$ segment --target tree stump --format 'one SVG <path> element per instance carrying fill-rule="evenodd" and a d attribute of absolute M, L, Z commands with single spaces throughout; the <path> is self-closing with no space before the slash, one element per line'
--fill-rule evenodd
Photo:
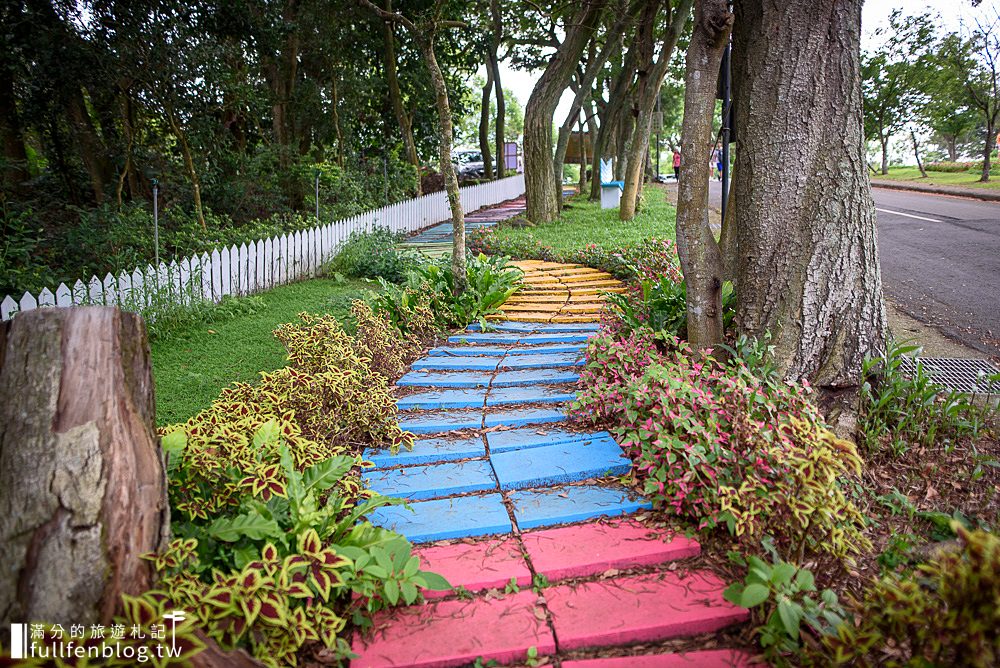
<path fill-rule="evenodd" d="M 154 427 L 154 395 L 147 338 L 142 318 L 108 307 L 48 308 L 23 313 L 0 327 L 0 623 L 109 624 L 119 608 L 122 594 L 140 594 L 154 583 L 152 565 L 138 556 L 161 548 L 169 536 L 169 515 L 163 459 Z"/>

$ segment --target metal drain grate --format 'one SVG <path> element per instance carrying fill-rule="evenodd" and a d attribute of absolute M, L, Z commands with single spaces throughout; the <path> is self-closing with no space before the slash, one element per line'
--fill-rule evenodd
<path fill-rule="evenodd" d="M 904 373 L 911 374 L 916 370 L 916 362 L 919 361 L 935 382 L 949 389 L 967 393 L 988 394 L 1000 394 L 1000 382 L 987 380 L 989 376 L 1000 374 L 1000 370 L 987 361 L 978 359 L 944 358 L 932 358 L 924 357 L 916 358 L 904 357 L 900 367 Z"/>

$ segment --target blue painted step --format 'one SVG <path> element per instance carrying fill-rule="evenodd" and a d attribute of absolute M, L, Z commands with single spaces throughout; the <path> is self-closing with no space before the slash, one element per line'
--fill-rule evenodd
<path fill-rule="evenodd" d="M 488 344 L 531 345 L 553 343 L 584 343 L 590 338 L 590 334 L 585 332 L 571 333 L 543 333 L 531 334 L 509 333 L 465 333 L 448 337 L 448 343 Z"/>
<path fill-rule="evenodd" d="M 486 399 L 486 406 L 512 405 L 538 403 L 562 403 L 574 400 L 576 395 L 574 388 L 551 388 L 543 386 L 539 387 L 500 387 L 492 389 Z"/>
<path fill-rule="evenodd" d="M 529 369 L 542 368 L 557 368 L 581 366 L 585 363 L 583 357 L 577 353 L 561 353 L 557 354 L 515 356 L 509 356 L 502 359 L 499 366 L 501 370 Z"/>
<path fill-rule="evenodd" d="M 497 367 L 498 359 L 487 357 L 477 357 L 468 356 L 464 357 L 428 357 L 417 361 L 412 364 L 411 369 L 416 370 L 426 369 L 431 370 L 479 370 L 494 371 Z"/>
<path fill-rule="evenodd" d="M 589 433 L 579 433 L 560 428 L 543 426 L 529 427 L 500 431 L 488 432 L 487 439 L 491 454 L 500 453 L 527 448 L 534 448 L 578 442 L 592 441 L 597 439 L 610 438 L 610 434 L 605 431 Z"/>
<path fill-rule="evenodd" d="M 399 469 L 391 469 L 364 472 L 363 476 L 368 482 L 371 489 L 381 495 L 416 500 L 436 498 L 471 492 L 485 491 L 495 489 L 497 484 L 490 463 L 484 460 L 412 466 Z"/>
<path fill-rule="evenodd" d="M 531 528 L 586 520 L 601 516 L 617 516 L 652 507 L 650 502 L 620 487 L 612 488 L 584 485 L 576 486 L 554 487 L 547 490 L 521 490 L 510 493 L 509 497 L 515 506 L 514 514 L 519 528 L 523 530 Z"/>
<path fill-rule="evenodd" d="M 485 445 L 479 436 L 469 438 L 433 438 L 417 439 L 414 443 L 412 450 L 401 449 L 396 455 L 392 455 L 388 450 L 366 450 L 363 456 L 374 464 L 376 468 L 383 468 L 389 466 L 405 466 L 485 456 Z"/>
<path fill-rule="evenodd" d="M 530 386 L 542 384 L 575 383 L 580 377 L 575 368 L 567 368 L 535 369 L 525 369 L 509 371 L 503 371 L 495 375 L 490 385 L 494 388 L 520 386 Z"/>
<path fill-rule="evenodd" d="M 486 389 L 447 389 L 419 392 L 397 399 L 397 409 L 402 410 L 423 409 L 472 408 L 483 407 L 486 394 Z"/>
<path fill-rule="evenodd" d="M 486 427 L 501 426 L 509 426 L 514 427 L 532 424 L 566 421 L 565 412 L 558 410 L 537 408 L 533 409 L 509 410 L 486 413 L 484 422 Z"/>
<path fill-rule="evenodd" d="M 428 351 L 428 356 L 433 357 L 500 356 L 509 355 L 527 355 L 553 353 L 568 353 L 581 352 L 587 347 L 583 344 L 547 344 L 549 345 L 525 346 L 510 348 L 499 346 L 446 346 L 434 348 Z"/>
<path fill-rule="evenodd" d="M 397 381 L 397 385 L 405 387 L 412 386 L 448 388 L 455 387 L 489 387 L 493 372 L 409 372 Z"/>
<path fill-rule="evenodd" d="M 401 533 L 413 542 L 427 542 L 440 540 L 512 532 L 512 526 L 501 495 L 497 493 L 490 494 L 448 498 L 409 504 L 412 511 L 400 506 L 390 506 L 377 509 L 368 517 L 373 524 Z"/>
<path fill-rule="evenodd" d="M 481 427 L 482 421 L 482 411 L 460 411 L 456 410 L 435 412 L 409 417 L 399 422 L 399 427 L 404 431 L 408 431 L 415 434 L 428 434 L 463 429 L 477 429 Z"/>
<path fill-rule="evenodd" d="M 491 461 L 501 489 L 506 490 L 545 486 L 578 481 L 610 475 L 621 475 L 628 472 L 632 462 L 623 455 L 620 446 L 611 438 L 594 440 L 515 450 L 499 453 L 491 453 Z"/>

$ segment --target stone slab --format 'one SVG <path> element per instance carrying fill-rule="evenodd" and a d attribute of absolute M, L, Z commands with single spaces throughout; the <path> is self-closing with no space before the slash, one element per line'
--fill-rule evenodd
<path fill-rule="evenodd" d="M 397 386 L 408 387 L 438 387 L 442 388 L 455 387 L 487 387 L 492 377 L 492 372 L 462 372 L 409 372 L 397 381 Z"/>
<path fill-rule="evenodd" d="M 510 356 L 501 360 L 498 369 L 503 370 L 571 367 L 584 365 L 584 357 L 578 353 L 556 353 L 525 356 Z"/>
<path fill-rule="evenodd" d="M 413 668 L 472 665 L 479 658 L 485 666 L 490 661 L 502 663 L 524 663 L 529 647 L 535 647 L 539 655 L 552 654 L 556 649 L 554 639 L 542 613 L 536 614 L 537 596 L 528 589 L 514 595 L 488 601 L 484 599 L 439 601 L 425 605 L 400 608 L 375 616 L 373 638 L 355 640 L 351 649 L 360 656 L 351 661 L 352 668 L 386 668 L 392 666 L 407 666 Z"/>
<path fill-rule="evenodd" d="M 415 440 L 412 450 L 401 449 L 394 455 L 388 450 L 366 450 L 363 457 L 375 464 L 376 469 L 391 466 L 404 466 L 478 457 L 485 457 L 485 446 L 481 437 L 469 438 L 428 438 Z"/>
<path fill-rule="evenodd" d="M 611 437 L 608 432 L 581 433 L 559 428 L 538 426 L 500 431 L 487 432 L 487 440 L 491 453 L 499 453 L 527 448 L 542 447 L 591 440 L 599 438 Z"/>
<path fill-rule="evenodd" d="M 765 665 L 755 663 L 750 652 L 734 649 L 716 649 L 682 653 L 675 653 L 648 655 L 636 655 L 620 657 L 611 657 L 565 661 L 561 664 L 563 668 L 747 668 Z"/>
<path fill-rule="evenodd" d="M 634 520 L 620 519 L 522 533 L 522 541 L 536 572 L 544 574 L 552 582 L 563 579 L 598 575 L 612 568 L 623 569 L 653 565 L 696 556 L 701 552 L 697 541 L 661 528 L 649 528 Z"/>
<path fill-rule="evenodd" d="M 702 572 L 676 573 L 670 571 L 546 588 L 545 597 L 562 650 L 653 642 L 711 632 L 748 619 L 748 611 L 726 602 L 722 595 L 725 584 L 714 575 Z"/>
<path fill-rule="evenodd" d="M 491 490 L 496 488 L 496 482 L 489 460 L 472 460 L 470 461 L 408 466 L 403 468 L 386 469 L 367 471 L 362 475 L 372 490 L 384 496 L 416 500 L 422 500 L 456 495 L 465 493 Z"/>
<path fill-rule="evenodd" d="M 489 357 L 480 357 L 469 356 L 465 357 L 427 357 L 412 363 L 411 370 L 477 370 L 494 371 L 497 366 L 497 360 Z"/>
<path fill-rule="evenodd" d="M 448 336 L 448 343 L 471 344 L 504 344 L 513 345 L 518 344 L 521 339 L 518 333 L 496 333 L 492 332 L 482 333 L 471 332 Z"/>
<path fill-rule="evenodd" d="M 456 410 L 431 412 L 425 414 L 409 416 L 399 422 L 399 427 L 404 431 L 408 431 L 415 434 L 428 434 L 463 429 L 479 429 L 482 424 L 482 413 L 478 411 L 465 411 Z"/>
<path fill-rule="evenodd" d="M 565 421 L 567 417 L 562 410 L 536 408 L 534 409 L 506 410 L 497 410 L 493 412 L 487 412 L 485 416 L 485 427 L 504 426 L 516 427 L 526 425 Z"/>
<path fill-rule="evenodd" d="M 555 332 L 551 333 L 541 333 L 527 334 L 520 337 L 516 342 L 517 345 L 533 345 L 549 343 L 584 343 L 590 339 L 593 333 L 587 332 Z"/>
<path fill-rule="evenodd" d="M 619 445 L 610 438 L 531 448 L 521 449 L 500 453 L 491 453 L 491 460 L 501 490 L 509 490 L 539 487 L 574 482 L 611 475 L 622 475 L 630 470 L 632 461 L 624 456 Z"/>
<path fill-rule="evenodd" d="M 486 406 L 512 405 L 538 403 L 562 403 L 574 400 L 577 392 L 572 387 L 564 388 L 552 388 L 543 386 L 535 387 L 515 387 L 502 387 L 492 388 L 486 399 Z"/>
<path fill-rule="evenodd" d="M 506 354 L 515 356 L 540 354 L 569 353 L 582 354 L 586 347 L 586 344 L 544 344 L 533 346 L 520 346 L 509 349 Z"/>
<path fill-rule="evenodd" d="M 510 493 L 509 498 L 514 504 L 514 513 L 519 527 L 523 530 L 538 527 L 582 521 L 602 516 L 615 517 L 651 507 L 651 503 L 621 487 L 610 488 L 590 485 L 554 487 L 548 490 L 522 490 Z"/>
<path fill-rule="evenodd" d="M 396 403 L 398 410 L 428 409 L 470 408 L 483 407 L 486 396 L 486 390 L 478 388 L 471 389 L 449 389 L 418 392 L 398 399 Z"/>
<path fill-rule="evenodd" d="M 574 383 L 580 379 L 576 367 L 566 367 L 565 368 L 525 369 L 498 372 L 494 377 L 491 384 L 492 388 L 520 386 L 531 386 L 541 384 Z"/>
<path fill-rule="evenodd" d="M 502 589 L 513 578 L 520 587 L 531 586 L 532 576 L 521 550 L 520 543 L 514 538 L 491 539 L 418 548 L 415 552 L 421 559 L 421 569 L 441 574 L 454 587 L 462 586 L 471 592 L 496 587 Z M 447 596 L 455 590 L 441 591 L 424 591 L 425 598 L 432 599 Z"/>
<path fill-rule="evenodd" d="M 447 539 L 507 533 L 512 531 L 510 519 L 500 493 L 455 497 L 411 503 L 412 511 L 402 506 L 389 506 L 380 508 L 372 512 L 369 518 L 373 524 L 401 533 L 412 542 L 430 542 Z"/>

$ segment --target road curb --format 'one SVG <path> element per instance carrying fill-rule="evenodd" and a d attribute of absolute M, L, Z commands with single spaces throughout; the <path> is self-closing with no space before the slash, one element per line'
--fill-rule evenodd
<path fill-rule="evenodd" d="M 1000 202 L 1000 192 L 991 192 L 974 189 L 943 186 L 931 186 L 902 182 L 872 179 L 871 183 L 872 187 L 878 188 L 925 193 L 931 194 L 957 196 L 993 202 Z"/>

